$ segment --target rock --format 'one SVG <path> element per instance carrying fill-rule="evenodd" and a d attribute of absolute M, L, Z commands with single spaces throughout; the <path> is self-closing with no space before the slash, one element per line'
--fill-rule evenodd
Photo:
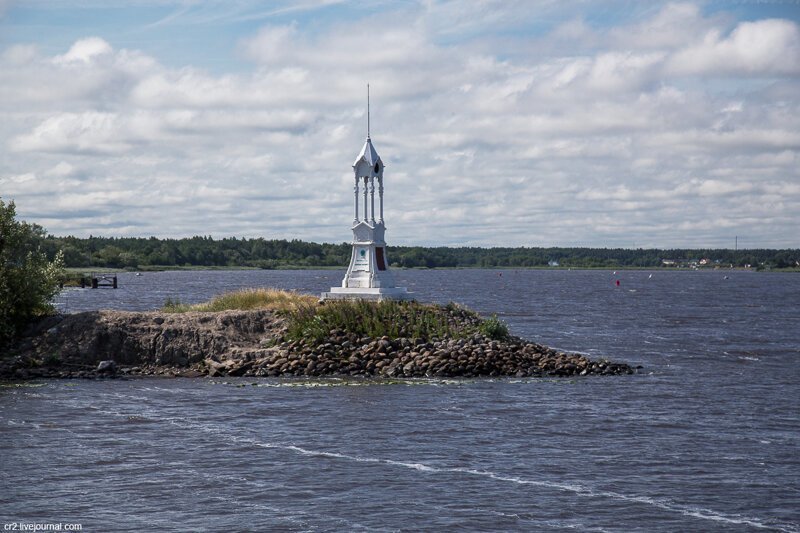
<path fill-rule="evenodd" d="M 254 364 L 253 361 L 247 361 L 237 366 L 234 366 L 228 370 L 228 376 L 241 376 L 245 374 L 249 370 L 253 367 Z"/>
<path fill-rule="evenodd" d="M 118 367 L 115 361 L 111 360 L 103 360 L 97 365 L 96 371 L 98 374 L 109 375 L 113 375 L 117 373 Z"/>
<path fill-rule="evenodd" d="M 210 358 L 204 360 L 205 365 L 208 370 L 208 376 L 213 377 L 221 375 L 224 375 L 226 369 L 224 365 Z"/>

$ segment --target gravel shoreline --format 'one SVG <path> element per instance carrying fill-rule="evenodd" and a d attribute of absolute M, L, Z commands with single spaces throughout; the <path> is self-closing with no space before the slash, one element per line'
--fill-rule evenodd
<path fill-rule="evenodd" d="M 286 339 L 286 319 L 274 310 L 195 312 L 181 313 L 98 311 L 48 317 L 31 327 L 9 353 L 0 360 L 0 379 L 81 378 L 160 375 L 194 377 L 240 376 L 259 377 L 304 376 L 355 376 L 395 378 L 440 377 L 500 377 L 609 375 L 634 374 L 635 369 L 626 364 L 591 359 L 580 354 L 562 352 L 512 336 L 498 341 L 477 333 L 465 338 L 380 338 L 360 337 L 342 330 L 333 330 L 322 340 L 303 339 L 292 341 Z"/>

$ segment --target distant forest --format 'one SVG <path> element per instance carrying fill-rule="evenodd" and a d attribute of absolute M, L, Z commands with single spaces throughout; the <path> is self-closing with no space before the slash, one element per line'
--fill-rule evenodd
<path fill-rule="evenodd" d="M 66 266 L 81 268 L 101 267 L 123 269 L 162 267 L 254 267 L 268 269 L 291 268 L 344 267 L 349 263 L 351 248 L 350 243 L 324 244 L 294 240 L 229 238 L 215 239 L 205 236 L 178 239 L 89 237 L 85 238 L 51 236 L 41 237 L 41 246 L 51 259 L 59 250 L 63 251 Z M 800 249 L 748 249 L 735 251 L 730 249 L 664 249 L 550 248 L 525 247 L 507 248 L 454 247 L 412 247 L 394 246 L 387 249 L 391 266 L 411 268 L 418 267 L 435 268 L 439 267 L 520 268 L 556 266 L 582 268 L 667 267 L 743 267 L 749 265 L 755 268 L 796 268 L 800 259 Z"/>

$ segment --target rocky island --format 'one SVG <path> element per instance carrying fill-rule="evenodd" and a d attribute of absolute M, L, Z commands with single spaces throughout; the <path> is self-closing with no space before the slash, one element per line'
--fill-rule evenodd
<path fill-rule="evenodd" d="M 260 289 L 224 295 L 206 304 L 188 306 L 170 302 L 159 312 L 96 311 L 46 317 L 33 325 L 0 361 L 0 378 L 20 379 L 152 375 L 197 377 L 204 376 L 357 376 L 386 378 L 511 376 L 516 377 L 634 374 L 630 365 L 599 360 L 593 361 L 583 355 L 558 351 L 508 334 L 504 324 L 494 317 L 486 319 L 456 304 L 438 305 L 394 301 L 374 302 L 333 301 L 320 303 L 310 296 Z"/>

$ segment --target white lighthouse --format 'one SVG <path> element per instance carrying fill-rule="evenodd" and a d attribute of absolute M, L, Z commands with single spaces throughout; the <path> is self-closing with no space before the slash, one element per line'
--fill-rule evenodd
<path fill-rule="evenodd" d="M 369 103 L 367 138 L 353 165 L 355 182 L 354 191 L 354 210 L 352 252 L 349 266 L 340 287 L 334 287 L 328 292 L 322 294 L 322 299 L 369 299 L 373 300 L 394 299 L 412 299 L 405 287 L 396 287 L 390 271 L 386 252 L 383 197 L 384 189 L 383 183 L 384 165 L 372 143 L 369 132 Z M 378 194 L 378 210 L 376 219 L 376 204 L 375 200 L 376 182 Z"/>

